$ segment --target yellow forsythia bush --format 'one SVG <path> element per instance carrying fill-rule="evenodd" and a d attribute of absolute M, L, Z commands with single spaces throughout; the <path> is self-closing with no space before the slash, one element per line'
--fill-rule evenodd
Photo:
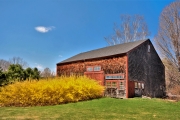
<path fill-rule="evenodd" d="M 0 106 L 36 106 L 53 105 L 79 101 L 92 99 L 102 97 L 102 92 L 103 94 L 104 87 L 100 85 L 94 80 L 88 78 L 84 76 L 78 76 L 80 77 L 73 76 L 69 76 L 71 77 L 59 77 L 51 79 L 46 80 L 34 81 L 30 81 L 18 82 L 4 87 L 0 89 Z"/>

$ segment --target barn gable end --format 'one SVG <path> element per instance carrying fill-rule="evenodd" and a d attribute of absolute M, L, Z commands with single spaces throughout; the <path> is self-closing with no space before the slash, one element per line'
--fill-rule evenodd
<path fill-rule="evenodd" d="M 128 53 L 128 76 L 129 80 L 134 81 L 135 81 L 138 83 L 144 83 L 144 90 L 141 92 L 147 93 L 144 95 L 148 96 L 153 97 L 163 97 L 164 93 L 163 94 L 165 87 L 165 68 L 162 62 L 152 44 L 150 41 L 146 41 L 141 45 L 134 49 Z"/>

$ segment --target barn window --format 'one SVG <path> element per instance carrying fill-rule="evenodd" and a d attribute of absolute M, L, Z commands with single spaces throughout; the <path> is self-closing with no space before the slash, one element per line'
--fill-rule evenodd
<path fill-rule="evenodd" d="M 150 45 L 148 45 L 148 52 L 150 52 Z"/>
<path fill-rule="evenodd" d="M 93 67 L 87 67 L 87 71 L 93 71 Z"/>
<path fill-rule="evenodd" d="M 110 76 L 105 76 L 105 79 L 110 79 Z"/>
<path fill-rule="evenodd" d="M 138 84 L 139 83 L 135 82 L 135 88 L 138 88 Z"/>
<path fill-rule="evenodd" d="M 105 76 L 105 79 L 112 79 L 111 76 Z"/>
<path fill-rule="evenodd" d="M 111 82 L 106 82 L 106 87 L 111 87 Z"/>
<path fill-rule="evenodd" d="M 142 89 L 144 89 L 144 83 L 142 83 Z"/>
<path fill-rule="evenodd" d="M 113 79 L 118 79 L 120 77 L 118 76 L 112 76 Z"/>
<path fill-rule="evenodd" d="M 112 87 L 116 87 L 116 82 L 112 82 Z"/>
<path fill-rule="evenodd" d="M 124 82 L 120 82 L 120 90 L 124 90 Z"/>
<path fill-rule="evenodd" d="M 138 88 L 141 88 L 141 83 L 138 83 Z"/>
<path fill-rule="evenodd" d="M 105 79 L 124 79 L 124 76 L 120 75 L 107 75 L 106 74 Z"/>
<path fill-rule="evenodd" d="M 135 82 L 135 88 L 144 89 L 144 83 L 140 82 Z"/>
<path fill-rule="evenodd" d="M 118 75 L 119 79 L 124 79 L 124 76 L 119 76 Z"/>
<path fill-rule="evenodd" d="M 99 66 L 95 66 L 94 69 L 94 71 L 101 71 L 101 67 Z"/>

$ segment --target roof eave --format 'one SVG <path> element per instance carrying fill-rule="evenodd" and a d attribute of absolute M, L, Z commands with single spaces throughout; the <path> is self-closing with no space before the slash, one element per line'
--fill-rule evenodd
<path fill-rule="evenodd" d="M 57 63 L 56 65 L 69 64 L 69 63 L 80 62 L 92 60 L 99 59 L 108 58 L 118 56 L 123 56 L 127 54 L 127 52 L 123 53 L 117 54 L 112 55 L 99 57 L 95 58 L 91 58 L 79 60 L 72 61 L 64 62 Z"/>

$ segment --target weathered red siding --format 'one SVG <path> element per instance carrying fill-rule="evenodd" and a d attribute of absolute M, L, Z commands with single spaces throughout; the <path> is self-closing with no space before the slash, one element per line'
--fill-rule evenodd
<path fill-rule="evenodd" d="M 130 98 L 134 97 L 135 93 L 135 86 L 134 81 L 129 81 L 128 84 L 128 98 Z"/>
<path fill-rule="evenodd" d="M 126 98 L 130 97 L 129 96 L 129 91 L 128 86 L 129 88 L 128 81 L 129 81 L 128 78 L 128 67 L 129 69 L 128 64 L 128 54 L 126 57 Z"/>
<path fill-rule="evenodd" d="M 104 86 L 105 85 L 104 82 L 105 84 L 104 79 L 104 71 L 100 71 L 96 72 L 84 72 L 84 76 L 85 75 L 90 78 L 94 79 L 98 81 L 100 85 Z"/>
<path fill-rule="evenodd" d="M 128 83 L 125 81 L 128 81 L 128 74 L 126 74 L 128 70 L 127 71 L 128 65 L 128 59 L 126 55 L 117 55 L 119 56 L 115 56 L 108 58 L 107 56 L 107 58 L 91 60 L 82 61 L 70 63 L 64 64 L 58 64 L 57 67 L 57 74 L 58 76 L 65 75 L 74 75 L 72 74 L 79 75 L 85 75 L 91 78 L 98 80 L 100 84 L 105 86 L 105 81 L 107 82 L 109 81 L 113 82 L 117 82 L 117 87 L 119 90 L 119 83 L 122 81 L 124 81 L 124 86 L 127 99 L 128 97 Z M 105 80 L 105 77 L 104 79 L 105 74 L 121 74 L 119 73 L 123 74 L 124 78 L 123 80 Z M 101 71 L 97 72 L 86 72 L 86 68 L 89 66 L 101 66 Z"/>
<path fill-rule="evenodd" d="M 79 75 L 83 75 L 86 70 L 86 67 L 89 66 L 97 66 L 95 65 L 101 66 L 102 72 L 103 70 L 105 74 L 110 74 L 121 73 L 125 73 L 126 71 L 126 56 L 124 55 L 120 55 L 118 56 L 110 57 L 109 59 L 107 56 L 107 58 L 92 60 L 88 60 L 76 62 L 64 64 L 57 64 L 57 74 L 58 76 L 65 75 L 70 75 L 74 74 Z"/>

